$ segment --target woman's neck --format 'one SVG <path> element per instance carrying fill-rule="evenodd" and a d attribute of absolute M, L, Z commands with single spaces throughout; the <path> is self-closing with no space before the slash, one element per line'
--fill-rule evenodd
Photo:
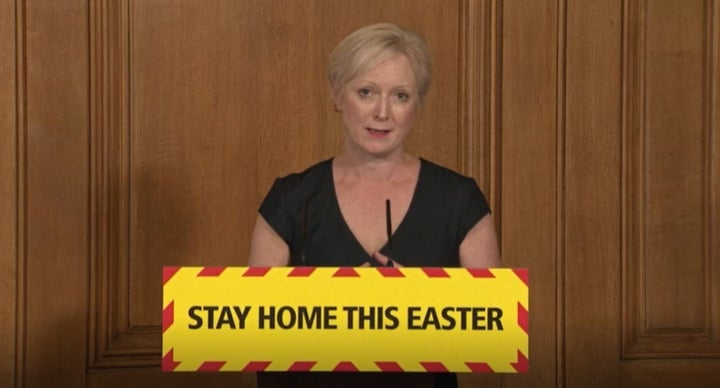
<path fill-rule="evenodd" d="M 370 155 L 360 155 L 350 152 L 344 152 L 334 158 L 334 166 L 337 172 L 347 178 L 369 181 L 387 182 L 407 179 L 408 174 L 413 174 L 420 159 L 400 149 L 400 151 L 386 157 L 382 157 Z"/>

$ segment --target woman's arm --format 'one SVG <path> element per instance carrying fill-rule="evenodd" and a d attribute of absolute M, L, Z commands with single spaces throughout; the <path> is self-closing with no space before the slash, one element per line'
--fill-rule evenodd
<path fill-rule="evenodd" d="M 269 267 L 288 266 L 290 259 L 289 247 L 285 242 L 265 220 L 261 215 L 258 215 L 253 231 L 251 241 L 250 256 L 248 262 L 248 266 L 259 267 Z"/>
<path fill-rule="evenodd" d="M 491 215 L 487 214 L 479 221 L 475 225 L 467 234 L 459 247 L 460 265 L 467 268 L 493 268 L 502 266 L 494 223 Z"/>

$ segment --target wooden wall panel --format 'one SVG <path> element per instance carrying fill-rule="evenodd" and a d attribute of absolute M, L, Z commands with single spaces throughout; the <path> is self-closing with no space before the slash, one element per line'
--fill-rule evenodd
<path fill-rule="evenodd" d="M 20 291 L 25 306 L 19 321 L 24 325 L 19 340 L 25 347 L 23 376 L 19 379 L 20 385 L 33 387 L 48 386 L 82 387 L 84 383 L 86 358 L 85 339 L 87 331 L 88 155 L 88 81 L 87 4 L 83 1 L 18 3 L 24 23 L 24 51 L 22 60 L 27 71 L 20 80 L 25 91 L 22 101 L 17 101 L 25 115 L 20 126 L 23 150 L 19 152 L 26 161 L 21 203 L 25 218 L 24 237 L 21 246 L 24 251 L 24 283 Z"/>
<path fill-rule="evenodd" d="M 677 387 L 710 388 L 717 387 L 718 377 L 719 360 L 704 359 L 696 360 L 654 360 L 650 362 L 643 360 L 626 361 L 621 364 L 622 380 L 619 386 L 628 388 L 647 387 Z"/>
<path fill-rule="evenodd" d="M 502 238 L 501 247 L 504 265 L 530 268 L 530 324 L 531 374 L 504 377 L 507 386 L 551 386 L 557 384 L 556 343 L 556 332 L 558 321 L 556 298 L 558 292 L 556 239 L 558 235 L 557 179 L 558 146 L 556 137 L 558 133 L 556 117 L 558 53 L 557 48 L 558 26 L 558 2 L 550 1 L 514 2 L 503 2 L 502 31 L 502 138 L 500 155 L 502 172 L 501 185 Z"/>
<path fill-rule="evenodd" d="M 616 386 L 618 379 L 617 361 L 619 353 L 618 333 L 620 329 L 618 318 L 620 300 L 617 285 L 620 280 L 619 252 L 620 244 L 618 230 L 620 218 L 620 137 L 622 85 L 621 71 L 622 67 L 622 4 L 619 0 L 591 1 L 567 1 L 564 87 L 565 99 L 561 118 L 564 122 L 564 136 L 558 139 L 564 146 L 563 177 L 557 189 L 564 190 L 563 198 L 564 216 L 561 222 L 563 227 L 565 346 L 565 384 L 571 387 Z"/>
<path fill-rule="evenodd" d="M 0 53 L 4 53 L 0 57 L 0 216 L 0 267 L 0 334 L 0 386 L 13 386 L 15 382 L 16 326 L 17 266 L 16 262 L 18 253 L 17 248 L 17 182 L 18 162 L 16 149 L 17 143 L 16 118 L 17 97 L 16 90 L 16 30 L 15 9 L 13 0 L 1 0 L 0 5 Z"/>
<path fill-rule="evenodd" d="M 459 33 L 458 76 L 458 145 L 456 151 L 458 159 L 457 169 L 476 179 L 490 203 L 499 238 L 502 224 L 501 191 L 500 173 L 501 169 L 500 156 L 501 114 L 500 97 L 502 66 L 501 60 L 502 38 L 502 2 L 495 0 L 461 1 Z M 475 374 L 459 374 L 459 383 L 464 387 L 482 386 L 487 387 L 502 385 L 503 377 L 499 375 Z M 533 371 L 534 377 L 541 376 L 543 371 Z"/>
<path fill-rule="evenodd" d="M 628 24 L 633 30 L 627 55 L 633 66 L 628 77 L 629 97 L 626 108 L 631 114 L 627 123 L 625 158 L 627 162 L 626 202 L 627 222 L 624 237 L 627 247 L 624 259 L 627 268 L 624 355 L 631 358 L 658 357 L 717 357 L 720 353 L 720 289 L 717 284 L 720 277 L 720 253 L 717 249 L 718 215 L 717 210 L 718 160 L 720 151 L 712 143 L 717 134 L 717 72 L 720 65 L 717 59 L 718 4 L 714 1 L 698 1 L 685 4 L 663 1 L 628 3 Z"/>
<path fill-rule="evenodd" d="M 461 44 L 458 56 L 459 65 L 458 106 L 459 126 L 458 169 L 464 171 L 467 175 L 475 177 L 490 203 L 496 225 L 501 225 L 500 186 L 500 163 L 502 115 L 500 102 L 502 78 L 502 2 L 497 0 L 461 1 L 459 40 Z"/>

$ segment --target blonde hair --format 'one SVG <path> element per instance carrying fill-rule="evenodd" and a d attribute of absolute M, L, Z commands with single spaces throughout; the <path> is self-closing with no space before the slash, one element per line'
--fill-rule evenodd
<path fill-rule="evenodd" d="M 390 23 L 379 23 L 364 27 L 352 33 L 343 39 L 330 54 L 328 66 L 328 78 L 331 87 L 336 96 L 340 94 L 344 86 L 355 77 L 372 69 L 387 60 L 399 54 L 405 55 L 409 61 L 415 76 L 421 101 L 429 89 L 431 81 L 431 57 L 424 38 L 417 33 Z"/>

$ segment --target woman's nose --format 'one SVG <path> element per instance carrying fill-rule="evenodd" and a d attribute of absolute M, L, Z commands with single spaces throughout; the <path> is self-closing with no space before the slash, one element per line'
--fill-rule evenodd
<path fill-rule="evenodd" d="M 387 98 L 380 98 L 376 107 L 374 118 L 380 121 L 384 121 L 389 118 L 388 113 L 389 110 Z"/>

